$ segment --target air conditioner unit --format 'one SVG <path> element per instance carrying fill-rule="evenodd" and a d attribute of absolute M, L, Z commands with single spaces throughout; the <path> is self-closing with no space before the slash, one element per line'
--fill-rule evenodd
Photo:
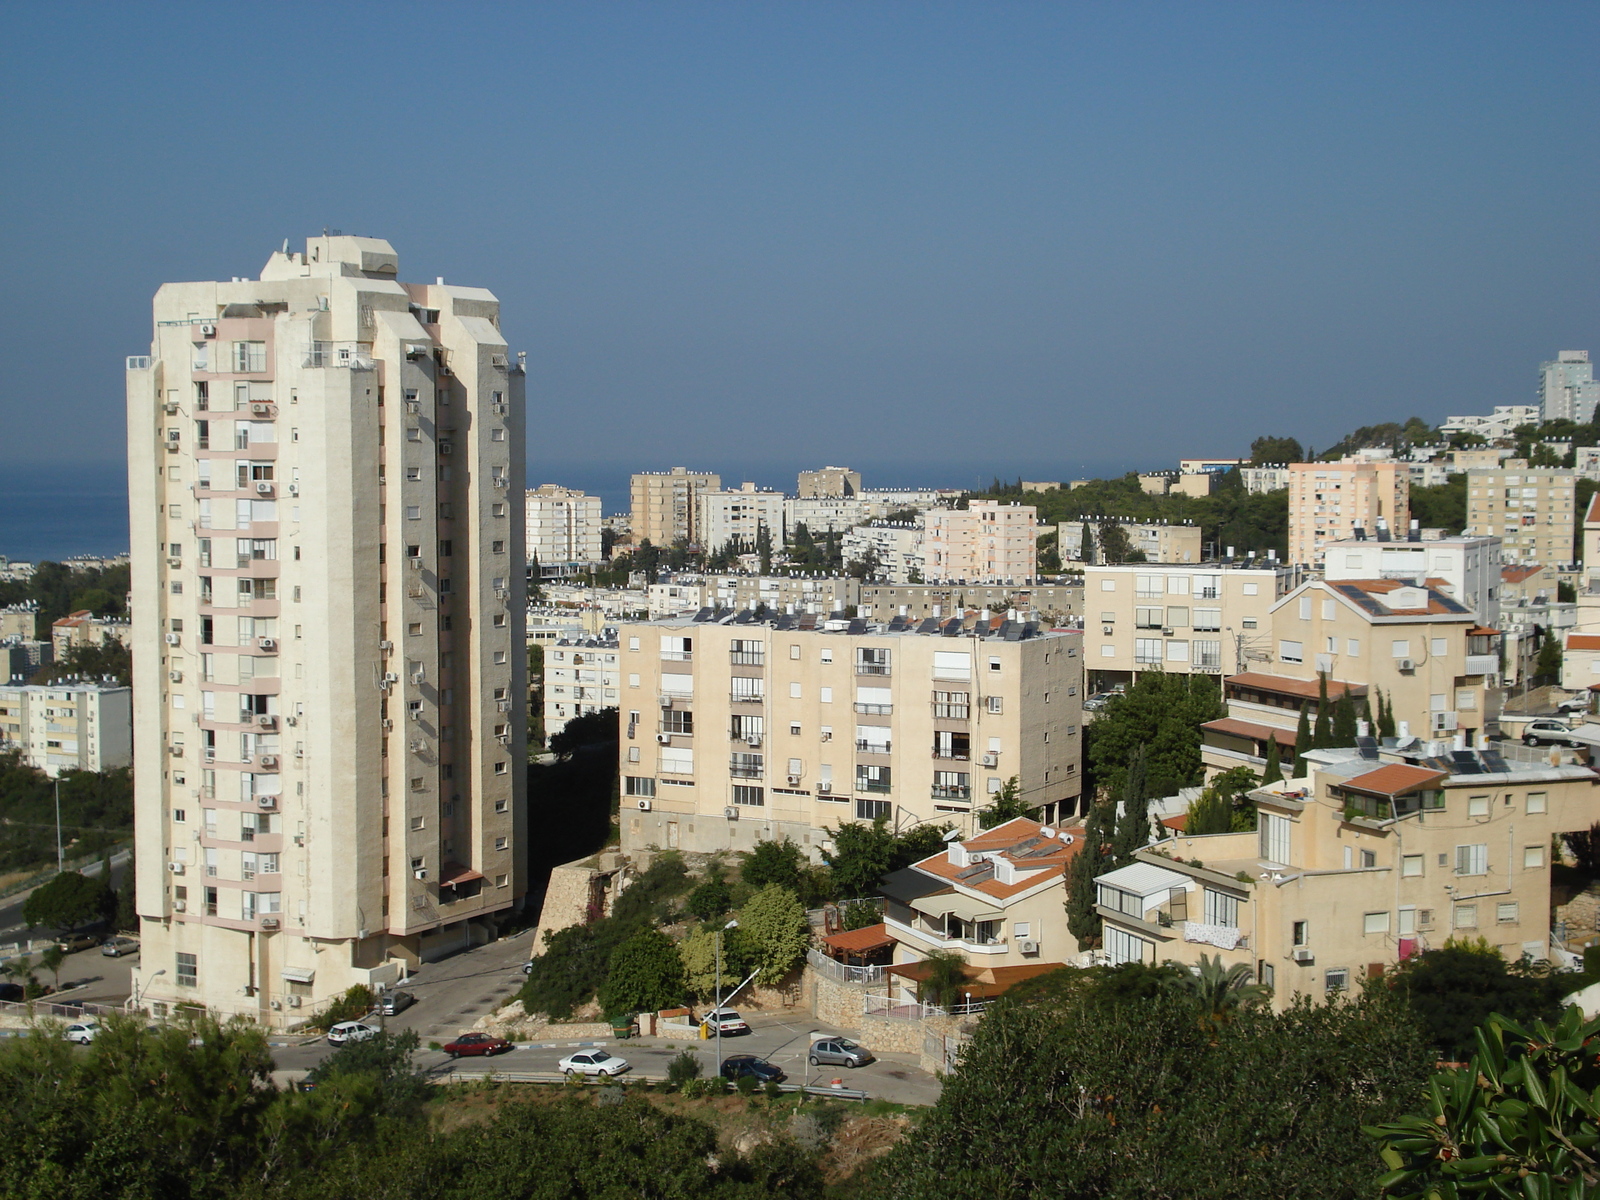
<path fill-rule="evenodd" d="M 270 1000 L 270 1008 L 275 1011 L 281 1010 L 282 1004 L 280 1000 Z"/>
<path fill-rule="evenodd" d="M 386 673 L 383 677 L 383 684 L 386 686 L 391 686 L 399 682 L 399 677 L 397 673 Z"/>
<path fill-rule="evenodd" d="M 393 651 L 393 642 L 389 640 L 382 640 L 379 644 L 379 649 L 381 653 L 387 654 Z"/>
<path fill-rule="evenodd" d="M 170 671 L 168 677 L 171 682 L 181 682 L 183 677 L 182 671 L 175 670 L 174 671 Z"/>
<path fill-rule="evenodd" d="M 1309 947 L 1297 947 L 1292 949 L 1292 958 L 1294 962 L 1303 964 L 1314 962 L 1314 955 L 1312 951 Z"/>
<path fill-rule="evenodd" d="M 1106 625 L 1102 627 L 1102 632 L 1103 636 L 1109 636 L 1114 634 L 1114 626 Z"/>
<path fill-rule="evenodd" d="M 260 756 L 259 762 L 262 767 L 269 770 L 276 768 L 278 765 L 278 758 L 274 755 L 267 754 Z"/>
<path fill-rule="evenodd" d="M 174 912 L 186 912 L 186 900 L 174 900 L 171 906 Z"/>
<path fill-rule="evenodd" d="M 799 775 L 791 774 L 786 776 L 789 786 L 796 786 L 800 783 L 801 779 Z"/>
<path fill-rule="evenodd" d="M 656 738 L 658 744 L 665 745 L 670 745 L 672 741 L 672 735 L 668 733 L 657 733 Z"/>
<path fill-rule="evenodd" d="M 491 409 L 494 414 L 503 415 L 507 412 L 507 405 L 503 403 L 491 403 Z"/>
<path fill-rule="evenodd" d="M 279 918 L 275 917 L 263 917 L 261 920 L 261 928 L 264 930 L 275 930 L 279 928 Z"/>
<path fill-rule="evenodd" d="M 217 330 L 215 324 L 209 323 L 204 323 L 199 327 L 203 337 L 215 337 Z"/>
<path fill-rule="evenodd" d="M 179 405 L 175 402 L 169 402 L 164 405 L 164 410 L 167 415 L 176 415 L 179 410 Z"/>
<path fill-rule="evenodd" d="M 645 812 L 651 811 L 653 807 L 653 801 L 647 798 L 642 798 L 637 800 L 636 805 L 638 811 Z"/>
<path fill-rule="evenodd" d="M 981 756 L 980 761 L 981 766 L 989 768 L 993 768 L 998 766 L 998 755 L 993 753 L 988 753 Z"/>
<path fill-rule="evenodd" d="M 832 739 L 832 731 L 828 731 L 821 734 L 821 741 L 828 742 Z"/>
<path fill-rule="evenodd" d="M 1396 660 L 1396 665 L 1397 669 L 1403 672 L 1415 671 L 1415 661 L 1409 658 L 1401 658 Z"/>
<path fill-rule="evenodd" d="M 293 715 L 287 715 L 284 719 L 286 725 L 292 727 L 297 725 L 297 717 Z"/>
<path fill-rule="evenodd" d="M 1039 943 L 1036 941 L 1027 940 L 1019 942 L 1019 952 L 1024 955 L 1037 955 L 1040 951 Z"/>
<path fill-rule="evenodd" d="M 276 643 L 274 639 L 270 637 L 262 637 L 257 639 L 257 644 L 260 649 L 269 651 L 275 649 Z"/>
<path fill-rule="evenodd" d="M 180 567 L 182 562 L 181 557 L 171 556 L 166 559 L 166 562 L 169 567 Z"/>
<path fill-rule="evenodd" d="M 429 352 L 430 348 L 427 344 L 415 343 L 406 343 L 404 352 L 407 358 L 416 358 L 426 356 Z"/>
<path fill-rule="evenodd" d="M 273 407 L 270 403 L 252 403 L 251 410 L 253 415 L 264 416 L 268 416 L 272 415 Z"/>
<path fill-rule="evenodd" d="M 414 708 L 409 710 L 409 716 L 414 721 L 420 721 L 422 716 L 422 710 L 419 708 Z"/>
<path fill-rule="evenodd" d="M 759 735 L 752 735 L 746 738 L 747 745 L 753 748 L 759 748 L 763 742 Z"/>
<path fill-rule="evenodd" d="M 389 718 L 383 718 L 381 721 L 381 728 L 385 730 L 392 730 L 393 726 L 393 721 Z"/>
<path fill-rule="evenodd" d="M 412 570 L 422 570 L 424 566 L 424 560 L 420 557 L 413 557 L 409 560 L 409 564 Z"/>
<path fill-rule="evenodd" d="M 827 780 L 823 780 L 816 783 L 818 793 L 831 793 L 832 789 L 832 782 Z"/>
<path fill-rule="evenodd" d="M 174 632 L 165 634 L 165 641 L 167 645 L 174 646 L 179 645 L 181 641 L 181 635 L 177 633 Z"/>
<path fill-rule="evenodd" d="M 422 869 L 416 869 L 413 873 L 415 878 L 419 880 L 427 880 L 428 871 L 423 867 Z"/>
<path fill-rule="evenodd" d="M 299 485 L 296 483 L 292 483 L 288 485 L 288 494 L 291 496 L 299 496 Z"/>
<path fill-rule="evenodd" d="M 453 453 L 453 443 L 449 442 L 440 442 L 438 446 L 438 453 L 441 455 L 449 455 Z"/>
<path fill-rule="evenodd" d="M 661 708 L 671 708 L 673 703 L 673 696 L 663 694 L 658 697 L 658 703 Z"/>
<path fill-rule="evenodd" d="M 174 861 L 168 861 L 168 869 L 171 874 L 177 875 L 181 875 L 185 873 L 185 863 Z"/>
<path fill-rule="evenodd" d="M 256 492 L 261 495 L 271 495 L 273 491 L 273 484 L 268 481 L 258 481 L 256 484 Z"/>
<path fill-rule="evenodd" d="M 259 727 L 270 728 L 274 726 L 276 722 L 276 717 L 270 714 L 257 714 L 255 718 L 255 722 Z"/>
<path fill-rule="evenodd" d="M 736 806 L 725 806 L 724 813 L 725 818 L 732 820 L 738 819 L 739 811 Z"/>

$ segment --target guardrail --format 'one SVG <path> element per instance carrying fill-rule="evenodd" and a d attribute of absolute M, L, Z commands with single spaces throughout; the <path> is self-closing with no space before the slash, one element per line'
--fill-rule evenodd
<path fill-rule="evenodd" d="M 885 980 L 887 968 L 883 965 L 869 966 L 854 966 L 842 963 L 813 948 L 807 951 L 807 964 L 819 973 L 837 982 L 856 984 L 880 984 Z"/>
<path fill-rule="evenodd" d="M 430 1081 L 436 1084 L 468 1083 L 491 1079 L 498 1082 L 568 1086 L 568 1076 L 558 1072 L 501 1071 L 492 1069 L 480 1072 L 463 1072 L 454 1069 L 431 1077 Z M 859 1101 L 868 1099 L 867 1093 L 859 1089 L 785 1083 L 777 1085 L 780 1091 L 788 1094 L 803 1093 L 811 1096 Z M 668 1082 L 665 1075 L 649 1075 L 631 1071 L 623 1075 L 601 1079 L 597 1077 L 574 1076 L 587 1084 L 591 1078 L 598 1084 L 625 1083 L 631 1080 L 639 1080 L 651 1083 Z"/>
<path fill-rule="evenodd" d="M 100 1015 L 119 1014 L 124 1011 L 121 1005 L 108 1005 L 91 1002 L 75 1003 L 56 1003 L 39 999 L 32 1001 L 10 1001 L 0 1002 L 0 1013 L 34 1019 L 45 1017 L 54 1017 L 72 1020 L 87 1015 Z"/>
<path fill-rule="evenodd" d="M 972 1001 L 947 1007 L 932 1004 L 898 1000 L 889 996 L 868 994 L 863 997 L 863 1015 L 909 1020 L 919 1020 L 929 1017 L 942 1017 L 954 1015 L 970 1015 L 982 1013 L 989 1007 L 990 1001 Z"/>

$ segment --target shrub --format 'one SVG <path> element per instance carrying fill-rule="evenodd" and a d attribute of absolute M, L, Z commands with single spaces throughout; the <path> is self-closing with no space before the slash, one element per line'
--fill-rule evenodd
<path fill-rule="evenodd" d="M 341 1022 L 361 1019 L 371 1011 L 373 1004 L 373 997 L 370 989 L 365 985 L 358 984 L 353 986 L 332 1002 L 318 1018 L 319 1027 L 326 1029 Z"/>
<path fill-rule="evenodd" d="M 680 1087 L 698 1079 L 702 1072 L 702 1066 L 698 1058 L 691 1050 L 683 1049 L 668 1063 L 667 1074 L 669 1082 Z"/>

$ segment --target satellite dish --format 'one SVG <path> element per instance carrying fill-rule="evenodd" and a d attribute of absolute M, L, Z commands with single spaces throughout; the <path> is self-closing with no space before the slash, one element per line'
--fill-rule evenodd
<path fill-rule="evenodd" d="M 947 843 L 958 841 L 961 837 L 961 833 L 959 829 L 952 829 L 943 834 L 943 840 Z"/>

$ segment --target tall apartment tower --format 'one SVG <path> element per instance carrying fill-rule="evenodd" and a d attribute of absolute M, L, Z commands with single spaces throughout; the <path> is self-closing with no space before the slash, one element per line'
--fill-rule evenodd
<path fill-rule="evenodd" d="M 648 540 L 656 547 L 665 547 L 681 539 L 693 544 L 700 544 L 699 515 L 699 497 L 702 492 L 721 490 L 720 475 L 689 472 L 684 467 L 675 467 L 665 473 L 639 473 L 631 476 L 631 523 L 634 546 Z"/>
<path fill-rule="evenodd" d="M 797 496 L 802 499 L 817 498 L 844 499 L 857 497 L 861 491 L 861 476 L 859 472 L 843 467 L 828 466 L 814 471 L 800 471 L 797 478 Z"/>
<path fill-rule="evenodd" d="M 1539 369 L 1539 400 L 1542 419 L 1548 421 L 1564 419 L 1586 424 L 1593 419 L 1600 396 L 1600 382 L 1594 379 L 1588 350 L 1559 351 L 1556 360 L 1542 363 Z"/>
<path fill-rule="evenodd" d="M 127 359 L 134 648 L 137 890 L 143 945 L 135 992 L 155 1006 L 198 1004 L 274 1026 L 294 1025 L 353 984 L 392 984 L 413 966 L 485 940 L 525 893 L 523 369 L 508 353 L 495 296 L 482 288 L 398 283 L 396 253 L 384 240 L 336 236 L 309 239 L 304 253 L 274 252 L 258 279 L 164 284 L 155 295 L 151 353 Z"/>
<path fill-rule="evenodd" d="M 1296 463 L 1288 467 L 1289 510 L 1288 525 L 1288 561 L 1320 568 L 1327 542 L 1353 538 L 1358 530 L 1375 532 L 1381 525 L 1393 530 L 1405 530 L 1409 519 L 1410 475 L 1406 464 L 1389 461 L 1369 462 L 1349 460 L 1337 462 Z"/>
<path fill-rule="evenodd" d="M 525 494 L 526 545 L 529 559 L 537 561 L 542 569 L 558 568 L 557 573 L 565 569 L 600 564 L 603 560 L 603 518 L 600 498 L 554 484 L 545 484 Z"/>

